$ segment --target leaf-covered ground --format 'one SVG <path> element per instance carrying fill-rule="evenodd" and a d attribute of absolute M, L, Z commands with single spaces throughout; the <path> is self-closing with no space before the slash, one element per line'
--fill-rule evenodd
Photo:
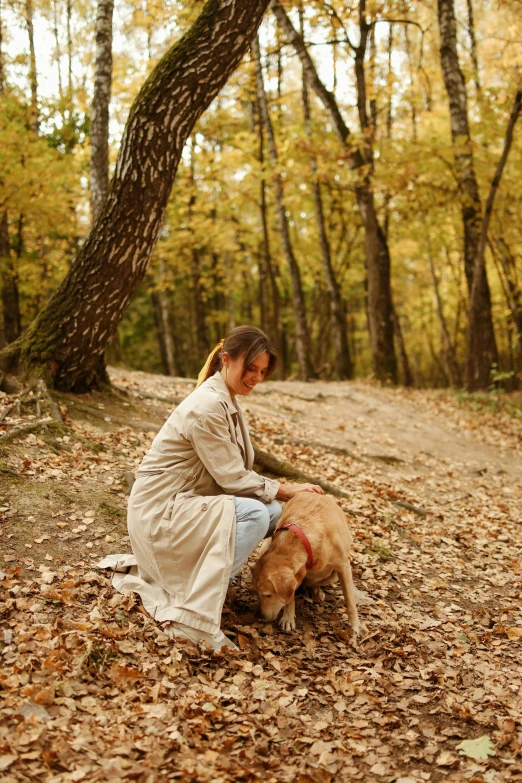
<path fill-rule="evenodd" d="M 286 635 L 258 618 L 247 567 L 227 599 L 222 626 L 241 648 L 220 656 L 168 638 L 132 597 L 116 594 L 95 564 L 105 553 L 128 550 L 125 522 L 127 484 L 155 431 L 174 404 L 193 388 L 187 381 L 114 370 L 115 394 L 58 398 L 65 425 L 55 421 L 49 400 L 36 391 L 0 399 L 0 495 L 1 569 L 0 771 L 3 781 L 167 781 L 318 781 L 501 781 L 522 779 L 521 609 L 522 577 L 522 421 L 520 400 L 491 397 L 459 398 L 439 392 L 381 389 L 365 383 L 267 383 L 244 402 L 254 439 L 260 448 L 343 490 L 342 506 L 351 516 L 355 537 L 353 565 L 367 635 L 354 648 L 339 589 L 329 587 L 323 605 L 303 594 L 298 600 L 298 631 Z"/>

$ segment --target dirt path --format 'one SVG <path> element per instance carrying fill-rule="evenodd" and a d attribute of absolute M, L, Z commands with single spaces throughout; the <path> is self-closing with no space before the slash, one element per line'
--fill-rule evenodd
<path fill-rule="evenodd" d="M 124 518 L 128 479 L 167 413 L 193 388 L 187 381 L 114 370 L 115 394 L 59 398 L 68 426 L 51 423 L 38 428 L 35 406 L 15 407 L 0 425 L 9 436 L 18 427 L 35 427 L 0 445 L 0 523 L 4 576 L 1 739 L 0 768 L 5 780 L 93 780 L 296 781 L 362 780 L 367 781 L 498 781 L 522 779 L 521 615 L 522 569 L 522 434 L 520 408 L 472 399 L 462 402 L 437 392 L 382 389 L 365 383 L 269 383 L 244 402 L 254 439 L 261 448 L 338 487 L 349 495 L 340 503 L 351 516 L 355 534 L 354 573 L 368 634 L 356 650 L 352 644 L 339 591 L 331 587 L 323 605 L 303 596 L 298 605 L 298 631 L 289 635 L 257 619 L 247 572 L 224 608 L 224 629 L 240 643 L 241 653 L 215 657 L 181 644 L 175 646 L 132 600 L 114 594 L 105 577 L 91 568 L 104 553 L 128 550 Z M 459 742 L 488 736 L 497 753 L 482 761 L 458 754 Z"/>

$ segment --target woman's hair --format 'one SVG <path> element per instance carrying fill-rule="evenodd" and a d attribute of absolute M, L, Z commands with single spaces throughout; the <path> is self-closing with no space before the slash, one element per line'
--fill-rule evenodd
<path fill-rule="evenodd" d="M 243 375 L 249 366 L 259 355 L 265 352 L 269 354 L 269 360 L 266 377 L 270 376 L 276 367 L 277 355 L 266 334 L 260 329 L 252 326 L 240 326 L 230 330 L 224 339 L 222 348 L 215 353 L 206 374 L 205 380 L 223 368 L 223 353 L 228 353 L 233 360 L 243 356 Z"/>

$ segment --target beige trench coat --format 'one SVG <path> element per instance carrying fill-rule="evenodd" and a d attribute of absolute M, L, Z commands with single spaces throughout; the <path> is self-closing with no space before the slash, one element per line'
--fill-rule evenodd
<path fill-rule="evenodd" d="M 128 526 L 133 555 L 114 555 L 104 559 L 98 567 L 114 569 L 113 584 L 120 592 L 138 592 L 146 609 L 158 621 L 176 621 L 213 634 L 219 630 L 222 609 L 228 586 L 234 556 L 235 514 L 233 496 L 252 497 L 267 503 L 274 499 L 279 487 L 278 482 L 262 477 L 252 470 L 254 453 L 243 413 L 218 372 L 189 395 L 170 416 L 153 442 L 138 471 L 129 501 Z"/>

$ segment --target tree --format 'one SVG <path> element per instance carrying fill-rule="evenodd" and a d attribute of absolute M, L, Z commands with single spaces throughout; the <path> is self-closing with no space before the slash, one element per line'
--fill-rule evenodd
<path fill-rule="evenodd" d="M 287 263 L 291 281 L 292 291 L 292 299 L 295 316 L 296 350 L 298 361 L 300 379 L 307 380 L 315 376 L 310 357 L 310 340 L 300 269 L 292 245 L 284 198 L 284 191 L 283 182 L 280 174 L 276 173 L 273 177 L 275 201 L 283 250 Z M 274 133 L 268 107 L 261 64 L 259 42 L 256 36 L 252 44 L 252 52 L 256 70 L 256 77 L 257 93 L 261 117 L 267 138 L 270 157 L 273 166 L 278 167 L 278 156 Z"/>
<path fill-rule="evenodd" d="M 168 199 L 184 145 L 195 123 L 239 64 L 257 30 L 269 0 L 207 0 L 198 18 L 187 34 L 164 55 L 147 79 L 132 106 L 123 137 L 109 194 L 102 213 L 60 287 L 21 338 L 0 353 L 0 368 L 8 372 L 45 373 L 49 382 L 59 389 L 78 391 L 88 389 L 98 382 L 97 367 L 106 345 L 144 275 L 161 227 Z"/>
<path fill-rule="evenodd" d="M 445 85 L 449 100 L 452 139 L 454 149 L 455 171 L 458 180 L 464 235 L 464 258 L 466 277 L 470 294 L 474 292 L 474 310 L 477 314 L 471 357 L 468 344 L 467 385 L 470 391 L 488 387 L 491 381 L 491 367 L 499 361 L 491 312 L 491 299 L 485 264 L 476 264 L 481 232 L 481 202 L 475 170 L 468 115 L 466 84 L 458 59 L 454 0 L 438 0 L 438 13 L 440 36 L 440 56 Z"/>
<path fill-rule="evenodd" d="M 481 281 L 485 275 L 485 253 L 489 226 L 495 198 L 506 162 L 512 145 L 514 128 L 522 109 L 522 92 L 518 90 L 507 126 L 504 147 L 493 178 L 487 200 L 474 264 L 473 283 L 470 295 L 468 323 L 468 350 L 467 363 L 468 389 L 473 390 L 481 387 L 482 379 L 485 369 L 482 359 L 482 353 L 483 349 L 481 343 L 482 332 L 483 302 L 480 287 Z"/>
<path fill-rule="evenodd" d="M 315 92 L 329 114 L 334 128 L 350 159 L 350 163 L 358 177 L 355 187 L 355 195 L 365 232 L 365 253 L 368 281 L 368 309 L 373 369 L 376 379 L 397 381 L 397 366 L 393 340 L 393 309 L 390 282 L 390 256 L 385 234 L 379 222 L 374 199 L 370 173 L 373 166 L 373 155 L 371 136 L 368 132 L 367 102 L 364 69 L 364 60 L 370 27 L 366 20 L 365 3 L 361 2 L 359 11 L 360 43 L 358 47 L 354 47 L 358 110 L 364 140 L 361 148 L 351 138 L 351 133 L 343 118 L 334 94 L 325 87 L 301 36 L 297 32 L 282 6 L 273 0 L 272 7 L 277 20 L 300 59 L 307 82 Z"/>
<path fill-rule="evenodd" d="M 94 87 L 90 134 L 91 148 L 91 198 L 93 222 L 94 224 L 100 215 L 109 190 L 109 107 L 111 96 L 112 72 L 112 20 L 114 5 L 114 0 L 99 0 L 97 9 L 96 26 L 96 53 Z"/>
<path fill-rule="evenodd" d="M 317 158 L 313 152 L 310 156 L 310 168 L 312 179 L 312 188 L 316 222 L 318 232 L 320 249 L 330 306 L 330 314 L 335 354 L 334 376 L 339 379 L 351 379 L 353 375 L 353 368 L 347 336 L 346 317 L 346 303 L 342 298 L 340 289 L 332 263 L 330 245 L 326 227 L 322 194 L 318 176 Z M 306 134 L 311 141 L 312 128 L 310 104 L 307 84 L 303 68 L 302 98 Z M 302 4 L 299 9 L 300 13 L 300 34 L 304 39 L 303 18 Z"/>

